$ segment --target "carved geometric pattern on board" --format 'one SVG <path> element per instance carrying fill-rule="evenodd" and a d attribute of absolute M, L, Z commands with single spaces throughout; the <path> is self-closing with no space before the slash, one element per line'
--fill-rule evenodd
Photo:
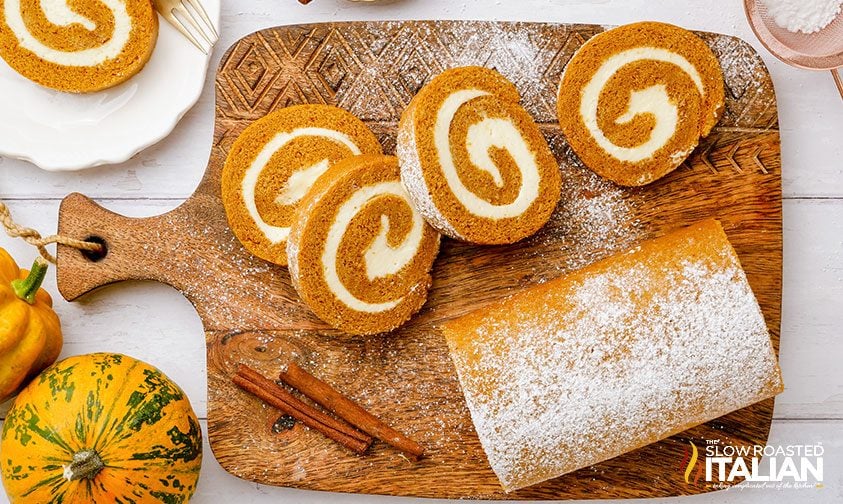
<path fill-rule="evenodd" d="M 293 58 L 297 58 L 299 54 L 304 48 L 306 44 L 312 41 L 316 27 L 295 26 L 290 29 L 284 30 L 278 30 L 270 32 L 274 41 L 282 47 L 286 56 Z"/>
<path fill-rule="evenodd" d="M 352 76 L 360 72 L 360 64 L 340 30 L 332 29 L 326 33 L 319 31 L 319 45 L 315 48 L 310 56 L 298 70 L 302 76 L 307 77 L 313 84 L 313 89 L 325 103 L 336 103 L 338 94 L 348 85 Z"/>
<path fill-rule="evenodd" d="M 278 75 L 277 70 L 281 63 L 279 55 L 271 48 L 263 34 L 257 34 L 249 44 L 240 43 L 233 49 L 230 57 L 225 60 L 221 66 L 221 73 L 225 75 L 226 92 L 233 101 L 234 108 L 242 108 L 249 111 L 259 108 L 264 97 L 271 92 L 274 83 Z"/>
<path fill-rule="evenodd" d="M 703 38 L 707 41 L 720 62 L 723 69 L 726 97 L 726 109 L 718 126 L 766 129 L 777 126 L 777 115 L 772 81 L 760 56 L 750 45 L 740 39 L 728 37 L 718 37 L 712 34 L 704 34 Z"/>
<path fill-rule="evenodd" d="M 310 101 L 334 104 L 346 108 L 368 121 L 395 122 L 418 89 L 442 70 L 456 66 L 477 65 L 495 68 L 516 83 L 526 109 L 541 123 L 556 123 L 556 94 L 559 80 L 572 54 L 587 40 L 605 29 L 599 26 L 457 21 L 438 25 L 434 22 L 370 22 L 353 27 L 349 24 L 309 25 L 266 31 L 253 37 L 246 48 L 236 44 L 220 68 L 226 77 L 220 85 L 221 96 L 231 107 L 223 107 L 236 116 L 254 119 L 256 109 L 270 109 Z M 736 38 L 701 33 L 723 65 L 728 102 L 719 126 L 767 129 L 778 127 L 772 85 L 761 58 L 747 43 Z"/>

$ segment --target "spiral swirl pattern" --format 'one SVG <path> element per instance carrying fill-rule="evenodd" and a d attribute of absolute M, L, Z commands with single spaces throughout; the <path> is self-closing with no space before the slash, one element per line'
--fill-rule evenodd
<path fill-rule="evenodd" d="M 405 321 L 423 305 L 431 280 L 429 271 L 438 251 L 439 236 L 413 207 L 400 181 L 397 159 L 393 157 L 368 155 L 349 158 L 338 163 L 323 177 L 319 178 L 301 202 L 287 245 L 290 272 L 294 285 L 302 298 L 316 315 L 333 326 L 350 334 L 371 334 L 391 330 Z"/>
<path fill-rule="evenodd" d="M 149 0 L 90 0 L 82 2 L 70 2 L 66 0 L 3 0 L 0 24 L 0 55 L 17 71 L 27 78 L 45 86 L 64 91 L 77 92 L 95 91 L 119 84 L 139 71 L 149 58 L 157 40 L 158 25 L 157 16 Z"/>
<path fill-rule="evenodd" d="M 318 177 L 324 173 L 335 163 L 345 158 L 365 153 L 376 154 L 382 152 L 378 140 L 360 120 L 342 109 L 321 105 L 303 105 L 286 108 L 268 115 L 249 126 L 238 138 L 232 147 L 223 170 L 222 183 L 223 200 L 229 222 L 235 234 L 244 246 L 257 256 L 280 265 L 287 265 L 286 243 L 294 213 L 299 203 Z"/>
<path fill-rule="evenodd" d="M 634 186 L 647 184 L 669 173 L 684 161 L 702 137 L 707 135 L 722 114 L 724 97 L 722 74 L 716 58 L 705 42 L 692 33 L 674 26 L 660 23 L 638 23 L 610 30 L 592 38 L 577 52 L 568 64 L 560 86 L 558 109 L 560 125 L 573 149 L 586 165 L 599 174 L 620 184 Z"/>
<path fill-rule="evenodd" d="M 547 144 L 533 120 L 519 104 L 520 97 L 513 84 L 495 71 L 475 66 L 445 71 L 419 92 L 402 118 L 399 128 L 398 149 L 402 178 L 414 202 L 428 221 L 441 232 L 455 238 L 480 243 L 513 243 L 533 233 L 547 221 L 559 198 L 560 182 L 559 170 Z"/>

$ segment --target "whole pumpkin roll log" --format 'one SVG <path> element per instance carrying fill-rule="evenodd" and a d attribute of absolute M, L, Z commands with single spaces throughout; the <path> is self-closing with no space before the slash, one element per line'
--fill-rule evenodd
<path fill-rule="evenodd" d="M 560 198 L 560 171 L 544 137 L 531 117 L 519 104 L 520 96 L 514 85 L 494 70 L 478 67 L 464 67 L 448 70 L 435 78 L 416 95 L 400 119 L 397 150 L 401 166 L 401 177 L 413 202 L 430 224 L 442 233 L 456 239 L 482 244 L 503 244 L 516 242 L 534 233 L 546 223 Z"/>
<path fill-rule="evenodd" d="M 634 248 L 564 276 L 533 287 L 442 325 L 476 431 L 490 464 L 506 491 L 516 490 L 614 457 L 780 393 L 783 388 L 780 370 L 763 315 L 736 254 L 718 221 L 707 220 L 640 244 Z"/>
<path fill-rule="evenodd" d="M 80 0 L 72 2 L 70 8 L 64 1 L 0 0 L 0 56 L 15 70 L 26 78 L 44 86 L 66 92 L 94 92 L 120 84 L 140 71 L 150 58 L 158 38 L 158 18 L 150 0 Z"/>
<path fill-rule="evenodd" d="M 287 265 L 286 244 L 296 207 L 317 178 L 342 159 L 361 154 L 380 154 L 382 150 L 378 140 L 365 124 L 352 114 L 340 108 L 324 105 L 299 105 L 285 108 L 269 114 L 246 128 L 233 145 L 225 162 L 222 177 L 222 197 L 230 227 L 246 249 L 262 259 L 281 265 Z"/>
<path fill-rule="evenodd" d="M 704 41 L 689 31 L 665 23 L 643 22 L 618 27 L 594 36 L 579 49 L 566 66 L 559 90 L 557 109 L 560 126 L 573 150 L 589 168 L 605 178 L 624 186 L 640 186 L 653 182 L 674 170 L 689 156 L 701 138 L 707 136 L 722 115 L 724 108 L 724 88 L 722 71 L 716 57 Z"/>
<path fill-rule="evenodd" d="M 195 492 L 202 461 L 202 436 L 200 424 L 184 392 L 159 370 L 145 363 L 121 354 L 99 353 L 70 357 L 50 367 L 21 391 L 6 417 L 0 443 L 0 471 L 5 489 L 12 504 L 39 504 L 50 503 L 77 504 L 100 503 L 186 503 Z"/>
<path fill-rule="evenodd" d="M 304 301 L 320 319 L 349 334 L 372 334 L 390 331 L 408 320 L 425 303 L 431 282 L 430 270 L 439 250 L 440 234 L 427 224 L 411 203 L 400 181 L 397 158 L 390 156 L 363 155 L 342 160 L 318 179 L 302 201 L 293 224 L 287 246 L 290 272 L 293 284 Z"/>

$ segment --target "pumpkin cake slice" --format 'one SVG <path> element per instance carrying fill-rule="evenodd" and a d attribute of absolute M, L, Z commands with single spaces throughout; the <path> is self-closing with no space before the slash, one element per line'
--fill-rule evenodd
<path fill-rule="evenodd" d="M 426 300 L 431 281 L 430 271 L 439 249 L 440 235 L 428 225 L 412 205 L 400 181 L 398 163 L 394 156 L 364 155 L 341 160 L 317 180 L 302 201 L 297 211 L 287 244 L 290 274 L 294 285 L 302 299 L 319 318 L 344 332 L 357 335 L 387 332 L 401 325 L 422 307 Z"/>
<path fill-rule="evenodd" d="M 479 67 L 463 67 L 445 71 L 419 91 L 401 117 L 397 143 L 397 153 L 401 166 L 401 178 L 412 200 L 427 221 L 440 232 L 452 238 L 480 244 L 504 244 L 513 243 L 532 235 L 548 221 L 560 197 L 560 170 L 545 139 L 533 119 L 519 104 L 520 96 L 514 85 L 496 71 Z"/>
<path fill-rule="evenodd" d="M 352 114 L 340 108 L 324 105 L 299 105 L 285 108 L 269 114 L 246 128 L 233 144 L 225 163 L 222 175 L 222 198 L 230 227 L 244 247 L 260 258 L 283 266 L 287 264 L 286 243 L 296 207 L 317 178 L 342 159 L 361 154 L 378 154 L 382 152 L 378 140 L 365 124 Z"/>
<path fill-rule="evenodd" d="M 718 221 L 708 220 L 650 241 L 568 275 L 528 289 L 495 304 L 442 325 L 477 434 L 491 466 L 506 492 L 518 489 L 609 459 L 778 394 L 784 386 L 765 320 L 738 259 Z"/>
<path fill-rule="evenodd" d="M 689 156 L 701 138 L 707 136 L 722 115 L 724 108 L 724 87 L 722 71 L 715 55 L 704 41 L 689 31 L 665 23 L 643 22 L 618 27 L 592 37 L 574 55 L 566 66 L 559 90 L 557 108 L 560 126 L 573 150 L 589 168 L 605 178 L 623 186 L 639 186 L 651 183 L 674 170 Z"/>
<path fill-rule="evenodd" d="M 158 31 L 158 17 L 150 0 L 126 0 L 105 2 L 93 1 L 74 1 L 67 5 L 65 1 L 1 0 L 0 5 L 0 56 L 15 70 L 26 78 L 46 87 L 66 92 L 82 93 L 98 91 L 120 84 L 139 72 L 150 58 L 157 41 Z"/>

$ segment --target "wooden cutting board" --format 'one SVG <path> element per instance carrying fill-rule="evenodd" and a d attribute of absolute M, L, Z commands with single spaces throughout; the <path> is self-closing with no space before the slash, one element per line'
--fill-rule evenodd
<path fill-rule="evenodd" d="M 478 442 L 444 341 L 436 329 L 437 323 L 667 231 L 710 216 L 720 218 L 740 256 L 761 305 L 777 349 L 779 340 L 782 260 L 781 173 L 776 103 L 772 83 L 761 59 L 747 43 L 733 37 L 700 32 L 721 60 L 726 78 L 726 112 L 719 125 L 683 166 L 659 182 L 641 189 L 623 189 L 604 182 L 580 165 L 560 134 L 555 119 L 555 94 L 565 63 L 584 41 L 605 29 L 601 26 L 529 23 L 412 21 L 335 23 L 278 27 L 257 32 L 237 42 L 222 59 L 216 79 L 216 119 L 213 147 L 205 176 L 194 195 L 179 208 L 162 216 L 136 220 L 113 214 L 78 193 L 66 197 L 60 209 L 59 233 L 78 238 L 99 237 L 107 246 L 107 256 L 98 260 L 61 246 L 58 256 L 58 286 L 65 299 L 74 300 L 97 287 L 128 279 L 150 279 L 174 286 L 192 302 L 204 323 L 207 351 L 210 442 L 218 462 L 232 474 L 261 483 L 318 490 L 457 498 L 551 499 L 649 497 L 699 493 L 709 490 L 702 481 L 685 483 L 683 458 L 691 440 L 701 447 L 710 438 L 733 444 L 765 444 L 774 404 L 768 400 L 631 453 L 509 495 L 503 494 Z M 394 150 L 397 118 L 416 91 L 433 76 L 446 68 L 468 64 L 495 67 L 518 85 L 525 106 L 542 126 L 565 175 L 564 199 L 550 223 L 538 235 L 522 243 L 503 247 L 477 247 L 446 240 L 434 269 L 435 282 L 425 309 L 395 333 L 373 337 L 348 337 L 326 327 L 298 299 L 286 271 L 249 255 L 229 231 L 220 198 L 220 172 L 231 143 L 248 124 L 273 110 L 297 103 L 327 103 L 346 108 L 366 121 L 381 139 L 387 153 Z M 229 381 L 237 363 L 246 362 L 271 377 L 292 358 L 427 446 L 429 457 L 414 464 L 380 442 L 366 456 L 356 456 L 300 425 L 278 434 L 271 431 L 279 413 L 237 390 Z"/>

